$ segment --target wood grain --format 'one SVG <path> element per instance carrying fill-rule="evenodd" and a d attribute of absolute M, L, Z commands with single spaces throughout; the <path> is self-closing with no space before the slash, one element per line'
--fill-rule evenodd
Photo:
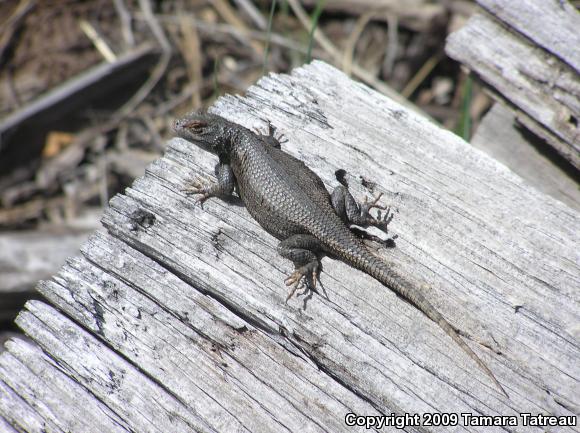
<path fill-rule="evenodd" d="M 482 4 L 504 21 L 499 21 L 487 14 L 475 14 L 463 28 L 449 36 L 446 47 L 447 54 L 465 65 L 490 86 L 493 94 L 497 99 L 504 100 L 512 107 L 518 120 L 538 136 L 543 138 L 576 168 L 580 170 L 580 58 L 578 29 L 580 25 L 580 14 L 570 6 L 561 11 L 557 1 L 536 2 L 538 1 L 507 2 L 503 0 L 480 0 Z"/>
<path fill-rule="evenodd" d="M 571 2 L 565 0 L 551 1 L 522 1 L 500 0 L 477 0 L 478 4 L 495 17 L 536 44 L 572 67 L 576 72 L 580 74 L 580 51 L 578 47 L 580 43 L 580 14 Z"/>
<path fill-rule="evenodd" d="M 551 147 L 542 140 L 531 134 L 517 122 L 512 111 L 502 103 L 497 102 L 484 117 L 470 142 L 474 146 L 505 165 L 521 177 L 533 187 L 561 201 L 575 210 L 580 212 L 580 192 L 574 170 L 563 170 L 562 160 L 557 153 L 552 151 Z"/>

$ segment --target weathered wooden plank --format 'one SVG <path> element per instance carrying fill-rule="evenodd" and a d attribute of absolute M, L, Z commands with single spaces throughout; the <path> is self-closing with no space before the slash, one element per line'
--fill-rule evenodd
<path fill-rule="evenodd" d="M 534 135 L 526 132 L 518 123 L 512 111 L 499 101 L 485 116 L 471 140 L 471 144 L 505 165 L 537 189 L 561 201 L 577 211 L 580 211 L 580 191 L 574 178 L 566 171 L 561 168 L 562 162 L 559 158 L 554 158 L 556 152 L 551 152 L 551 148 Z"/>
<path fill-rule="evenodd" d="M 12 321 L 27 300 L 35 296 L 35 287 L 39 280 L 49 278 L 56 273 L 64 263 L 67 257 L 78 253 L 80 245 L 85 242 L 91 232 L 100 227 L 100 211 L 90 211 L 75 219 L 67 221 L 67 226 L 58 224 L 48 225 L 37 230 L 0 233 L 0 322 Z"/>
<path fill-rule="evenodd" d="M 345 413 L 373 414 L 442 412 L 516 415 L 521 412 L 568 415 L 579 412 L 580 359 L 578 290 L 580 283 L 580 217 L 574 210 L 536 191 L 503 166 L 442 129 L 319 61 L 287 75 L 270 75 L 251 88 L 245 98 L 222 97 L 214 110 L 247 127 L 264 126 L 267 118 L 289 139 L 283 146 L 318 172 L 328 185 L 336 184 L 332 174 L 338 167 L 373 181 L 396 212 L 389 231 L 397 236 L 395 248 L 376 251 L 398 271 L 418 283 L 427 283 L 426 296 L 464 335 L 469 345 L 487 362 L 511 397 L 508 401 L 436 325 L 373 279 L 339 262 L 324 258 L 321 293 L 284 304 L 287 289 L 282 282 L 292 267 L 276 254 L 277 241 L 265 233 L 236 199 L 229 203 L 211 198 L 201 210 L 181 189 L 198 174 L 211 174 L 217 158 L 180 139 L 172 140 L 165 156 L 150 166 L 145 176 L 112 201 L 103 221 L 110 234 L 92 237 L 80 258 L 71 260 L 57 277 L 40 288 L 59 311 L 34 301 L 19 318 L 19 323 L 72 380 L 81 385 L 136 431 L 353 431 L 343 423 Z M 461 423 L 451 431 L 504 431 L 501 427 L 464 427 Z M 520 424 L 509 431 L 541 432 L 544 428 L 525 428 Z M 365 192 L 359 183 L 351 181 L 353 192 L 360 197 Z M 408 431 L 450 431 L 446 428 L 420 427 Z M 559 427 L 552 431 L 571 432 L 573 427 Z"/>
<path fill-rule="evenodd" d="M 447 54 L 466 65 L 492 87 L 496 93 L 517 108 L 516 113 L 520 121 L 546 140 L 560 153 L 576 167 L 580 169 L 580 75 L 574 69 L 558 60 L 542 49 L 522 37 L 515 35 L 503 26 L 487 16 L 477 14 L 471 18 L 463 28 L 449 36 L 446 48 Z M 560 32 L 558 27 L 552 30 L 560 38 L 567 43 L 568 35 Z M 513 6 L 519 2 L 510 2 Z"/>
<path fill-rule="evenodd" d="M 175 397 L 165 392 L 162 385 L 154 382 L 140 372 L 138 366 L 132 365 L 69 319 L 61 315 L 53 308 L 39 301 L 30 301 L 23 312 L 17 318 L 18 325 L 59 363 L 60 368 L 71 378 L 86 387 L 95 398 L 102 401 L 129 426 L 129 431 L 150 432 L 183 431 L 216 431 L 203 424 L 195 414 L 187 408 Z M 2 353 L 2 363 L 6 362 Z"/>
<path fill-rule="evenodd" d="M 482 0 L 477 0 L 478 4 L 484 8 L 495 17 L 505 23 L 510 27 L 519 32 L 575 69 L 576 73 L 580 73 L 580 31 L 580 14 L 568 0 L 545 1 Z"/>
<path fill-rule="evenodd" d="M 17 430 L 10 424 L 9 424 L 7 420 L 0 416 L 0 431 L 4 432 L 5 433 L 17 433 Z M 1 387 L 1 383 L 0 385 Z"/>
<path fill-rule="evenodd" d="M 334 69 L 317 62 L 288 76 L 271 76 L 250 89 L 246 98 L 224 98 L 216 111 L 246 126 L 264 125 L 260 119 L 270 119 L 290 140 L 284 147 L 307 162 L 329 183 L 335 168 L 346 167 L 348 171 L 374 180 L 398 210 L 392 230 L 398 235 L 397 248 L 382 254 L 409 277 L 432 285 L 426 295 L 471 339 L 482 343 L 477 349 L 511 392 L 510 406 L 526 411 L 553 410 L 544 388 L 567 407 L 577 407 L 578 369 L 575 361 L 578 355 L 577 336 L 571 335 L 579 317 L 574 295 L 578 282 L 578 214 L 532 189 L 504 167 L 476 151 L 451 134 L 347 79 Z M 184 141 L 173 140 L 165 158 L 149 167 L 148 174 L 126 191 L 127 197 L 116 197 L 104 221 L 109 231 L 165 265 L 182 278 L 272 331 L 281 327 L 320 365 L 380 408 L 399 407 L 409 412 L 417 403 L 416 396 L 430 407 L 469 410 L 456 400 L 456 388 L 480 402 L 485 394 L 486 414 L 493 406 L 499 414 L 507 412 L 496 392 L 434 325 L 379 284 L 341 264 L 325 261 L 322 280 L 331 300 L 316 296 L 301 313 L 283 305 L 282 272 L 275 251 L 275 240 L 263 233 L 243 208 L 215 200 L 208 202 L 203 211 L 192 206 L 177 190 L 197 173 L 210 173 L 215 159 Z M 503 355 L 480 351 L 487 345 Z M 419 365 L 431 373 L 422 376 Z M 370 368 L 361 375 L 360 365 Z M 342 110 L 346 98 L 349 110 Z"/>
<path fill-rule="evenodd" d="M 344 415 L 350 411 L 378 414 L 372 407 L 321 372 L 306 359 L 297 358 L 298 354 L 289 352 L 247 321 L 234 314 L 218 302 L 186 284 L 166 269 L 121 242 L 105 236 L 95 236 L 84 247 L 85 258 L 71 260 L 54 281 L 43 283 L 41 292 L 77 321 L 105 340 L 113 348 L 136 365 L 156 383 L 162 384 L 165 391 L 178 399 L 206 422 L 205 431 L 275 431 L 282 428 L 291 431 L 354 431 L 343 424 Z M 90 389 L 92 384 L 81 382 Z M 329 418 L 328 413 L 340 414 Z"/>
<path fill-rule="evenodd" d="M 103 88 L 121 84 L 127 81 L 125 74 L 129 72 L 133 75 L 140 73 L 153 63 L 157 53 L 155 47 L 148 42 L 122 55 L 113 62 L 104 62 L 95 66 L 88 71 L 80 74 L 54 88 L 23 108 L 2 119 L 0 126 L 0 135 L 4 135 L 21 124 L 33 119 L 39 122 L 38 117 L 47 117 L 52 120 L 56 113 L 60 113 L 64 105 L 68 104 L 68 112 L 77 107 L 81 96 L 98 94 L 100 89 L 101 94 L 105 93 Z"/>
<path fill-rule="evenodd" d="M 100 227 L 99 220 L 100 216 L 98 212 L 92 212 L 81 226 L 74 226 L 71 220 L 71 227 L 57 226 L 52 226 L 33 231 L 23 231 L 5 232 L 0 234 L 0 301 L 3 294 L 7 293 L 25 291 L 32 291 L 39 280 L 51 277 L 64 263 L 67 257 L 77 254 L 80 246 L 94 230 Z"/>
<path fill-rule="evenodd" d="M 0 380 L 0 419 L 3 423 L 7 423 L 14 431 L 23 432 L 39 432 L 48 425 L 51 425 L 52 421 L 50 420 L 45 421 L 23 398 L 18 395 L 16 391 Z M 4 353 L 1 358 L 4 364 Z M 1 422 L 0 427 L 4 427 Z M 9 429 L 5 431 L 13 431 Z"/>
<path fill-rule="evenodd" d="M 129 429 L 123 427 L 123 420 L 110 411 L 105 405 L 95 398 L 61 371 L 55 361 L 42 353 L 40 349 L 21 339 L 16 339 L 7 344 L 7 352 L 2 355 L 2 360 L 0 364 L 0 380 L 15 390 L 21 398 L 25 399 L 28 406 L 34 410 L 36 414 L 31 419 L 40 419 L 44 422 L 33 425 L 28 424 L 24 430 L 28 432 L 43 432 L 47 431 L 64 432 L 127 432 Z M 28 414 L 17 413 L 17 417 L 23 422 L 30 422 Z M 11 412 L 4 412 L 6 416 Z"/>
<path fill-rule="evenodd" d="M 0 120 L 0 137 L 2 144 L 0 151 L 0 173 L 7 173 L 19 166 L 29 164 L 32 158 L 38 158 L 44 142 L 44 134 L 48 133 L 53 127 L 54 119 L 63 119 L 79 110 L 79 107 L 86 107 L 97 98 L 122 87 L 128 83 L 134 82 L 136 77 L 145 72 L 156 60 L 159 54 L 155 46 L 149 43 L 144 43 L 131 51 L 120 56 L 112 63 L 104 62 L 52 89 L 17 111 Z M 22 145 L 26 146 L 26 152 L 22 152 Z M 35 131 L 35 135 L 30 134 L 31 129 Z"/>

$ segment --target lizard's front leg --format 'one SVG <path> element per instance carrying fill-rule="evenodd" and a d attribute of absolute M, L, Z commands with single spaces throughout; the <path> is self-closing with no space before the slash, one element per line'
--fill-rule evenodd
<path fill-rule="evenodd" d="M 320 242 L 314 236 L 303 234 L 296 234 L 280 242 L 277 248 L 278 253 L 283 257 L 293 261 L 296 270 L 285 280 L 285 284 L 292 287 L 287 297 L 286 302 L 292 297 L 297 290 L 305 285 L 307 289 L 315 288 L 319 269 L 319 260 L 315 252 L 322 250 Z"/>
<path fill-rule="evenodd" d="M 217 184 L 203 182 L 198 178 L 193 181 L 188 187 L 182 190 L 187 194 L 200 194 L 201 196 L 196 200 L 202 205 L 204 201 L 211 197 L 217 196 L 222 197 L 232 196 L 236 182 L 235 176 L 230 165 L 229 164 L 220 162 L 216 167 L 216 172 Z"/>

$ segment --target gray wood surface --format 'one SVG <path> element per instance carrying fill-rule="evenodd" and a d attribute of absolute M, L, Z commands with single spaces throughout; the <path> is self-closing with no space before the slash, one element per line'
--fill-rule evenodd
<path fill-rule="evenodd" d="M 580 44 L 580 13 L 566 2 L 529 0 L 518 1 L 502 0 L 480 0 L 479 3 L 495 15 L 475 14 L 463 28 L 449 36 L 446 47 L 447 54 L 465 65 L 489 85 L 497 98 L 507 101 L 522 124 L 549 143 L 576 168 L 580 168 L 580 67 L 580 52 L 577 48 Z"/>
<path fill-rule="evenodd" d="M 580 31 L 580 15 L 574 5 L 568 0 L 557 0 L 553 1 L 531 0 L 518 1 L 508 0 L 477 0 L 478 4 L 493 16 L 532 41 L 572 67 L 576 73 L 580 73 Z"/>
<path fill-rule="evenodd" d="M 39 280 L 52 277 L 62 266 L 67 257 L 78 253 L 80 246 L 94 230 L 100 227 L 100 210 L 90 210 L 82 215 L 69 219 L 65 222 L 47 224 L 36 230 L 17 231 L 0 233 L 0 323 L 6 323 L 13 320 L 26 301 L 35 296 L 35 288 Z"/>
<path fill-rule="evenodd" d="M 0 233 L 0 304 L 4 294 L 18 292 L 27 292 L 32 291 L 40 279 L 49 278 L 60 269 L 67 257 L 78 253 L 80 246 L 94 230 L 101 227 L 100 223 L 101 211 L 97 208 L 88 211 L 79 216 L 57 223 L 47 224 L 36 230 L 25 230 Z"/>
<path fill-rule="evenodd" d="M 475 147 L 485 152 L 493 158 L 504 164 L 531 185 L 541 191 L 561 201 L 577 211 L 580 211 L 580 191 L 574 175 L 562 169 L 555 161 L 562 162 L 546 143 L 532 134 L 528 133 L 517 121 L 512 111 L 502 103 L 497 102 L 490 111 L 486 114 L 470 142 Z"/>
<path fill-rule="evenodd" d="M 376 253 L 425 288 L 425 295 L 463 334 L 468 343 L 492 369 L 511 397 L 507 400 L 439 327 L 375 280 L 341 263 L 325 257 L 320 293 L 283 303 L 288 290 L 282 283 L 292 266 L 276 254 L 277 241 L 262 230 L 238 201 L 208 200 L 202 209 L 181 191 L 197 175 L 210 176 L 217 158 L 178 138 L 171 141 L 164 157 L 153 163 L 125 194 L 114 197 L 102 221 L 109 232 L 95 234 L 82 249 L 82 256 L 70 260 L 57 276 L 39 286 L 52 305 L 31 301 L 16 321 L 35 343 L 10 342 L 0 361 L 0 417 L 24 431 L 79 431 L 102 431 L 314 432 L 369 431 L 343 424 L 348 411 L 363 415 L 442 412 L 513 416 L 523 412 L 563 415 L 577 414 L 580 407 L 579 213 L 534 189 L 503 166 L 454 135 L 319 61 L 286 75 L 270 75 L 249 89 L 245 97 L 221 97 L 213 111 L 248 127 L 265 127 L 267 118 L 289 139 L 282 147 L 311 166 L 329 186 L 337 185 L 332 175 L 337 168 L 347 169 L 355 196 L 368 195 L 357 177 L 373 180 L 395 212 L 389 233 L 397 236 L 395 249 L 378 248 Z M 544 427 L 464 427 L 461 419 L 456 427 L 407 427 L 404 431 L 499 431 L 544 432 Z M 577 427 L 554 427 L 555 432 L 579 431 Z M 95 429 L 94 419 L 103 422 L 100 430 Z"/>

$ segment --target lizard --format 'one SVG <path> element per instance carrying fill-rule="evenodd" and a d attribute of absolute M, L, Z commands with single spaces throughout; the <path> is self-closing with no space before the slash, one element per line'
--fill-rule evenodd
<path fill-rule="evenodd" d="M 237 192 L 252 217 L 270 234 L 280 240 L 276 251 L 294 264 L 295 270 L 284 282 L 291 289 L 286 301 L 301 287 L 314 289 L 319 276 L 320 254 L 326 254 L 368 274 L 412 304 L 444 330 L 448 335 L 491 379 L 495 385 L 505 396 L 510 398 L 493 373 L 475 352 L 464 342 L 459 333 L 425 297 L 419 288 L 403 276 L 396 273 L 381 259 L 367 248 L 362 240 L 351 230 L 350 225 L 364 226 L 380 226 L 385 222 L 370 215 L 370 210 L 374 208 L 385 209 L 377 203 L 380 195 L 375 199 L 359 205 L 349 191 L 346 182 L 342 182 L 330 195 L 321 178 L 302 161 L 282 150 L 280 140 L 275 135 L 276 129 L 269 123 L 268 134 L 261 134 L 229 121 L 219 115 L 203 112 L 193 112 L 173 122 L 173 129 L 177 135 L 218 156 L 219 161 L 216 167 L 217 183 L 205 183 L 195 179 L 185 192 L 199 195 L 197 201 L 201 204 L 210 197 L 228 197 Z"/>

